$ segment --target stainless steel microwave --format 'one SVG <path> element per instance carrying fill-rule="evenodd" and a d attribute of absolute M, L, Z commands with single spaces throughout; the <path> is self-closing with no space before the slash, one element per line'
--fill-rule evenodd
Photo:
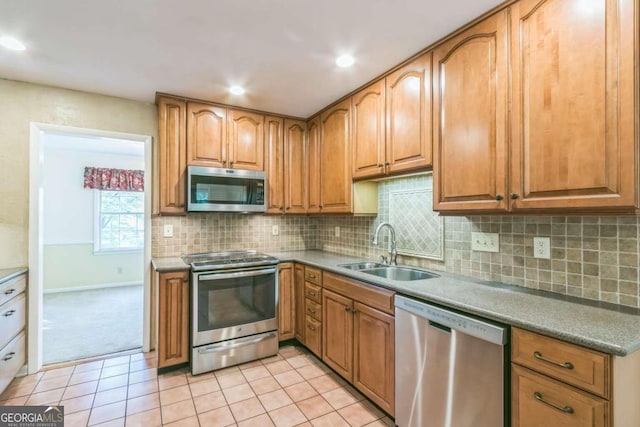
<path fill-rule="evenodd" d="M 188 166 L 187 173 L 187 210 L 195 212 L 209 211 L 214 212 L 266 212 L 267 187 L 265 172 L 234 169 L 217 168 L 194 166 Z"/>

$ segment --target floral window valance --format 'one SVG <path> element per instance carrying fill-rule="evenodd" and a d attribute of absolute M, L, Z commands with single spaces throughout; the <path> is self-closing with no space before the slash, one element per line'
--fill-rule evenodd
<path fill-rule="evenodd" d="M 140 170 L 132 170 L 108 168 L 85 167 L 84 178 L 84 188 L 113 191 L 127 191 L 140 192 L 144 191 L 144 171 Z"/>

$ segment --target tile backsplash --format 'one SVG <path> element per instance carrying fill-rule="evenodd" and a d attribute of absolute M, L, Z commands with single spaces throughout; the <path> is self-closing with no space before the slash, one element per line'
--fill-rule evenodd
<path fill-rule="evenodd" d="M 442 270 L 467 276 L 591 299 L 640 307 L 638 285 L 640 226 L 639 218 L 634 216 L 473 216 L 473 217 L 444 217 L 444 261 L 401 255 L 398 262 L 433 269 Z M 329 216 L 325 217 L 240 215 L 236 214 L 191 214 L 186 217 L 161 217 L 153 219 L 152 242 L 153 256 L 173 256 L 216 249 L 253 248 L 260 250 L 290 250 L 317 249 L 374 259 L 387 254 L 388 231 L 382 230 L 382 243 L 377 247 L 370 244 L 376 225 L 394 216 L 389 210 L 389 196 L 396 188 L 429 188 L 430 176 L 418 176 L 380 182 L 379 190 L 379 212 L 377 217 Z M 500 233 L 500 253 L 491 253 L 471 251 L 471 235 L 473 231 Z M 533 258 L 533 237 L 546 236 L 551 238 L 551 260 Z M 416 233 L 433 234 L 433 226 L 423 219 L 413 223 Z M 174 237 L 170 239 L 162 238 L 163 224 L 174 224 Z M 272 225 L 279 225 L 280 236 L 271 236 Z M 340 227 L 340 237 L 335 237 L 335 226 Z"/>

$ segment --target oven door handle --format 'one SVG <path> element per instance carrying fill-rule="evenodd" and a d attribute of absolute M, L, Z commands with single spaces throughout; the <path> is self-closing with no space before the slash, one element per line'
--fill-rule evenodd
<path fill-rule="evenodd" d="M 256 338 L 232 344 L 225 343 L 221 343 L 202 347 L 198 348 L 198 353 L 202 354 L 223 351 L 254 344 L 273 338 L 277 335 L 274 333 L 270 333 L 270 334 Z"/>
<path fill-rule="evenodd" d="M 248 277 L 254 276 L 265 275 L 269 274 L 276 273 L 276 268 L 269 268 L 267 269 L 251 270 L 245 271 L 241 271 L 230 273 L 209 274 L 205 275 L 198 275 L 198 280 L 220 280 L 233 278 Z"/>

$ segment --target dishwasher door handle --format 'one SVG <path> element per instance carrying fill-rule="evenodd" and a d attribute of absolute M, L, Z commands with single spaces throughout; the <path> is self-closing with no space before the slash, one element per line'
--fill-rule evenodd
<path fill-rule="evenodd" d="M 429 320 L 428 322 L 429 326 L 439 329 L 448 333 L 451 333 L 451 328 L 441 324 Z"/>

